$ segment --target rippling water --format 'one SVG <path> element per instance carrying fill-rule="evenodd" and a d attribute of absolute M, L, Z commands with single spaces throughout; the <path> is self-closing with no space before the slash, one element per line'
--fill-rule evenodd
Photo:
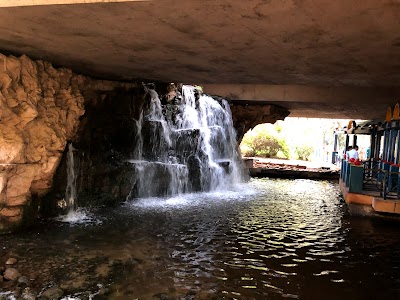
<path fill-rule="evenodd" d="M 98 291 L 98 284 L 109 288 L 107 293 L 93 299 L 280 299 L 284 298 L 311 299 L 395 299 L 400 297 L 400 254 L 399 223 L 377 221 L 369 219 L 349 217 L 336 183 L 320 181 L 256 179 L 229 192 L 194 194 L 168 199 L 156 198 L 135 200 L 115 210 L 93 212 L 98 221 L 72 226 L 57 222 L 46 222 L 28 232 L 2 237 L 0 253 L 3 258 L 13 255 L 19 259 L 18 268 L 22 274 L 32 278 L 32 287 L 38 290 L 46 284 L 58 283 L 70 295 L 69 299 L 87 299 Z"/>

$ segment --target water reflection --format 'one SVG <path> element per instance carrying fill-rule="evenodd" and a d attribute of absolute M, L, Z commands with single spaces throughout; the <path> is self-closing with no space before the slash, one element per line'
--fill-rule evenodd
<path fill-rule="evenodd" d="M 6 258 L 11 253 L 20 259 L 18 267 L 24 275 L 36 277 L 32 286 L 39 288 L 45 283 L 56 282 L 71 295 L 78 293 L 78 299 L 87 299 L 98 290 L 97 284 L 104 284 L 110 289 L 104 296 L 98 295 L 94 299 L 278 299 L 286 298 L 307 299 L 336 299 L 395 298 L 400 296 L 397 286 L 400 276 L 400 242 L 397 238 L 399 223 L 384 223 L 366 219 L 349 218 L 335 183 L 303 180 L 279 180 L 257 179 L 228 192 L 192 194 L 168 199 L 155 198 L 139 200 L 127 203 L 117 210 L 96 213 L 102 224 L 70 225 L 57 223 L 45 223 L 31 232 L 6 237 L 2 243 L 1 255 Z"/>

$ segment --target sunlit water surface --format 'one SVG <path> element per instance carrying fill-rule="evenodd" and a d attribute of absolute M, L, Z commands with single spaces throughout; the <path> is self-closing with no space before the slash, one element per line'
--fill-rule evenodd
<path fill-rule="evenodd" d="M 30 231 L 1 237 L 1 257 L 15 256 L 19 259 L 18 268 L 22 274 L 30 277 L 32 287 L 39 290 L 45 285 L 58 284 L 67 292 L 65 299 L 278 299 L 286 298 L 303 299 L 394 299 L 400 297 L 400 223 L 376 221 L 370 219 L 349 217 L 336 183 L 320 181 L 254 179 L 248 184 L 242 185 L 231 191 L 185 195 L 169 199 L 159 198 L 133 200 L 119 208 L 82 213 L 88 222 L 79 222 L 79 216 L 70 216 L 71 224 L 57 221 L 44 222 Z M 109 290 L 104 296 L 97 295 L 101 285 Z"/>

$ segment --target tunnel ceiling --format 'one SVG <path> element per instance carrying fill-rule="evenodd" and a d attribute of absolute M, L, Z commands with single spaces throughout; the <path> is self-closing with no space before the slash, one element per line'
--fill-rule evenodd
<path fill-rule="evenodd" d="M 400 2 L 391 0 L 338 1 L 324 0 L 218 0 L 187 0 L 183 1 L 155 0 L 153 1 L 13 7 L 0 7 L 0 50 L 6 53 L 25 54 L 37 59 L 45 59 L 59 66 L 69 67 L 78 72 L 98 77 L 120 80 L 144 79 L 205 84 L 301 85 L 327 87 L 345 87 L 390 89 L 389 97 L 395 97 L 400 86 Z M 382 102 L 382 106 L 393 103 L 397 100 L 392 98 Z M 307 101 L 299 101 L 305 106 Z M 291 107 L 296 110 L 297 104 Z"/>

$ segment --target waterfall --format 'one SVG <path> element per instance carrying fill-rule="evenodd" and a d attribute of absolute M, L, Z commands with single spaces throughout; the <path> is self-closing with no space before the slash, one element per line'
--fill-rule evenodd
<path fill-rule="evenodd" d="M 130 198 L 161 196 L 173 196 L 188 192 L 222 190 L 242 181 L 242 169 L 240 156 L 237 150 L 236 141 L 236 134 L 234 130 L 229 105 L 224 99 L 220 102 L 207 95 L 196 95 L 196 89 L 192 86 L 182 86 L 182 99 L 162 106 L 158 95 L 155 90 L 144 86 L 150 99 L 148 107 L 140 118 L 135 123 L 137 135 L 136 139 L 137 143 L 133 153 L 133 159 L 129 161 L 134 165 L 135 173 L 134 185 L 130 194 Z"/>
<path fill-rule="evenodd" d="M 68 146 L 67 159 L 67 185 L 65 193 L 65 199 L 67 206 L 68 213 L 74 212 L 76 210 L 77 206 L 77 199 L 76 178 L 75 169 L 74 152 L 75 148 L 73 146 L 71 142 Z"/>
<path fill-rule="evenodd" d="M 93 214 L 86 209 L 79 207 L 78 203 L 77 182 L 79 166 L 79 158 L 77 161 L 74 154 L 77 150 L 73 146 L 71 142 L 68 146 L 67 157 L 66 164 L 67 162 L 67 184 L 65 192 L 66 213 L 65 215 L 61 215 L 56 219 L 62 222 L 66 222 L 71 224 L 94 223 L 102 223 Z"/>

